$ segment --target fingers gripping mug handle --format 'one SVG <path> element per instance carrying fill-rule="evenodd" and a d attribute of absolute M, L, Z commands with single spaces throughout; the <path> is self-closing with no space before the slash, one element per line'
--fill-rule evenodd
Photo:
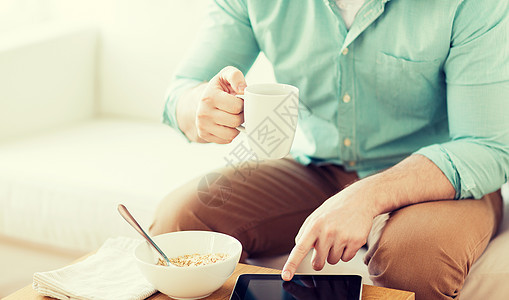
<path fill-rule="evenodd" d="M 246 130 L 244 125 L 240 125 L 237 127 L 235 128 L 241 132 L 246 133 Z M 243 100 L 245 100 L 245 95 L 243 95 L 237 94 L 239 95 L 234 95 L 237 97 Z"/>
<path fill-rule="evenodd" d="M 237 128 L 236 126 L 236 129 L 243 133 L 247 133 L 246 132 L 245 126 L 241 125 L 240 124 Z"/>

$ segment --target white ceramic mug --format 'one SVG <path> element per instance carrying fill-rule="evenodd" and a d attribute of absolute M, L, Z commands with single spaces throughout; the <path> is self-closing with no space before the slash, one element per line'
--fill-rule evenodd
<path fill-rule="evenodd" d="M 298 120 L 299 94 L 298 88 L 285 84 L 269 84 L 256 84 L 247 86 L 244 91 L 244 95 L 236 95 L 244 100 L 244 125 L 237 128 L 242 132 L 246 133 L 251 150 L 256 154 L 259 159 L 277 159 L 285 157 L 290 151 L 294 138 Z"/>

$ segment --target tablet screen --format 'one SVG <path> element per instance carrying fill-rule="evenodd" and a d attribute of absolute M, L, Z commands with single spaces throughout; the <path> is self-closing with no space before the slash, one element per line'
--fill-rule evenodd
<path fill-rule="evenodd" d="M 330 299 L 359 300 L 361 295 L 362 281 L 361 277 L 357 275 L 295 275 L 291 281 L 287 282 L 283 281 L 279 274 L 244 274 L 239 276 L 234 290 L 230 299 L 235 300 L 328 300 Z"/>

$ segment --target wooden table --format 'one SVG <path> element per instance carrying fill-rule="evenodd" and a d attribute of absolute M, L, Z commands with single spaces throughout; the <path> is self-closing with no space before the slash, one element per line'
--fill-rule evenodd
<path fill-rule="evenodd" d="M 238 276 L 242 274 L 251 273 L 280 273 L 280 270 L 278 270 L 242 264 L 239 263 L 233 274 L 221 288 L 208 297 L 203 299 L 210 300 L 228 300 L 230 296 Z M 363 285 L 362 300 L 380 300 L 384 299 L 391 300 L 414 300 L 415 298 L 414 293 L 405 291 L 402 291 L 368 285 Z M 22 289 L 4 298 L 4 300 L 51 300 L 52 298 L 41 296 L 33 289 L 30 284 Z M 160 293 L 157 293 L 147 299 L 152 300 L 167 300 L 172 299 L 165 295 Z"/>

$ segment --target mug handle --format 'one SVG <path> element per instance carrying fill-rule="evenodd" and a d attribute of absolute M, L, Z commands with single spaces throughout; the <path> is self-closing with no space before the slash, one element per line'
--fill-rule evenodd
<path fill-rule="evenodd" d="M 235 128 L 238 130 L 240 131 L 238 132 L 246 133 L 246 130 L 244 125 L 239 125 L 239 126 Z M 237 97 L 243 100 L 245 100 L 245 95 L 237 94 L 239 95 L 234 95 Z"/>

